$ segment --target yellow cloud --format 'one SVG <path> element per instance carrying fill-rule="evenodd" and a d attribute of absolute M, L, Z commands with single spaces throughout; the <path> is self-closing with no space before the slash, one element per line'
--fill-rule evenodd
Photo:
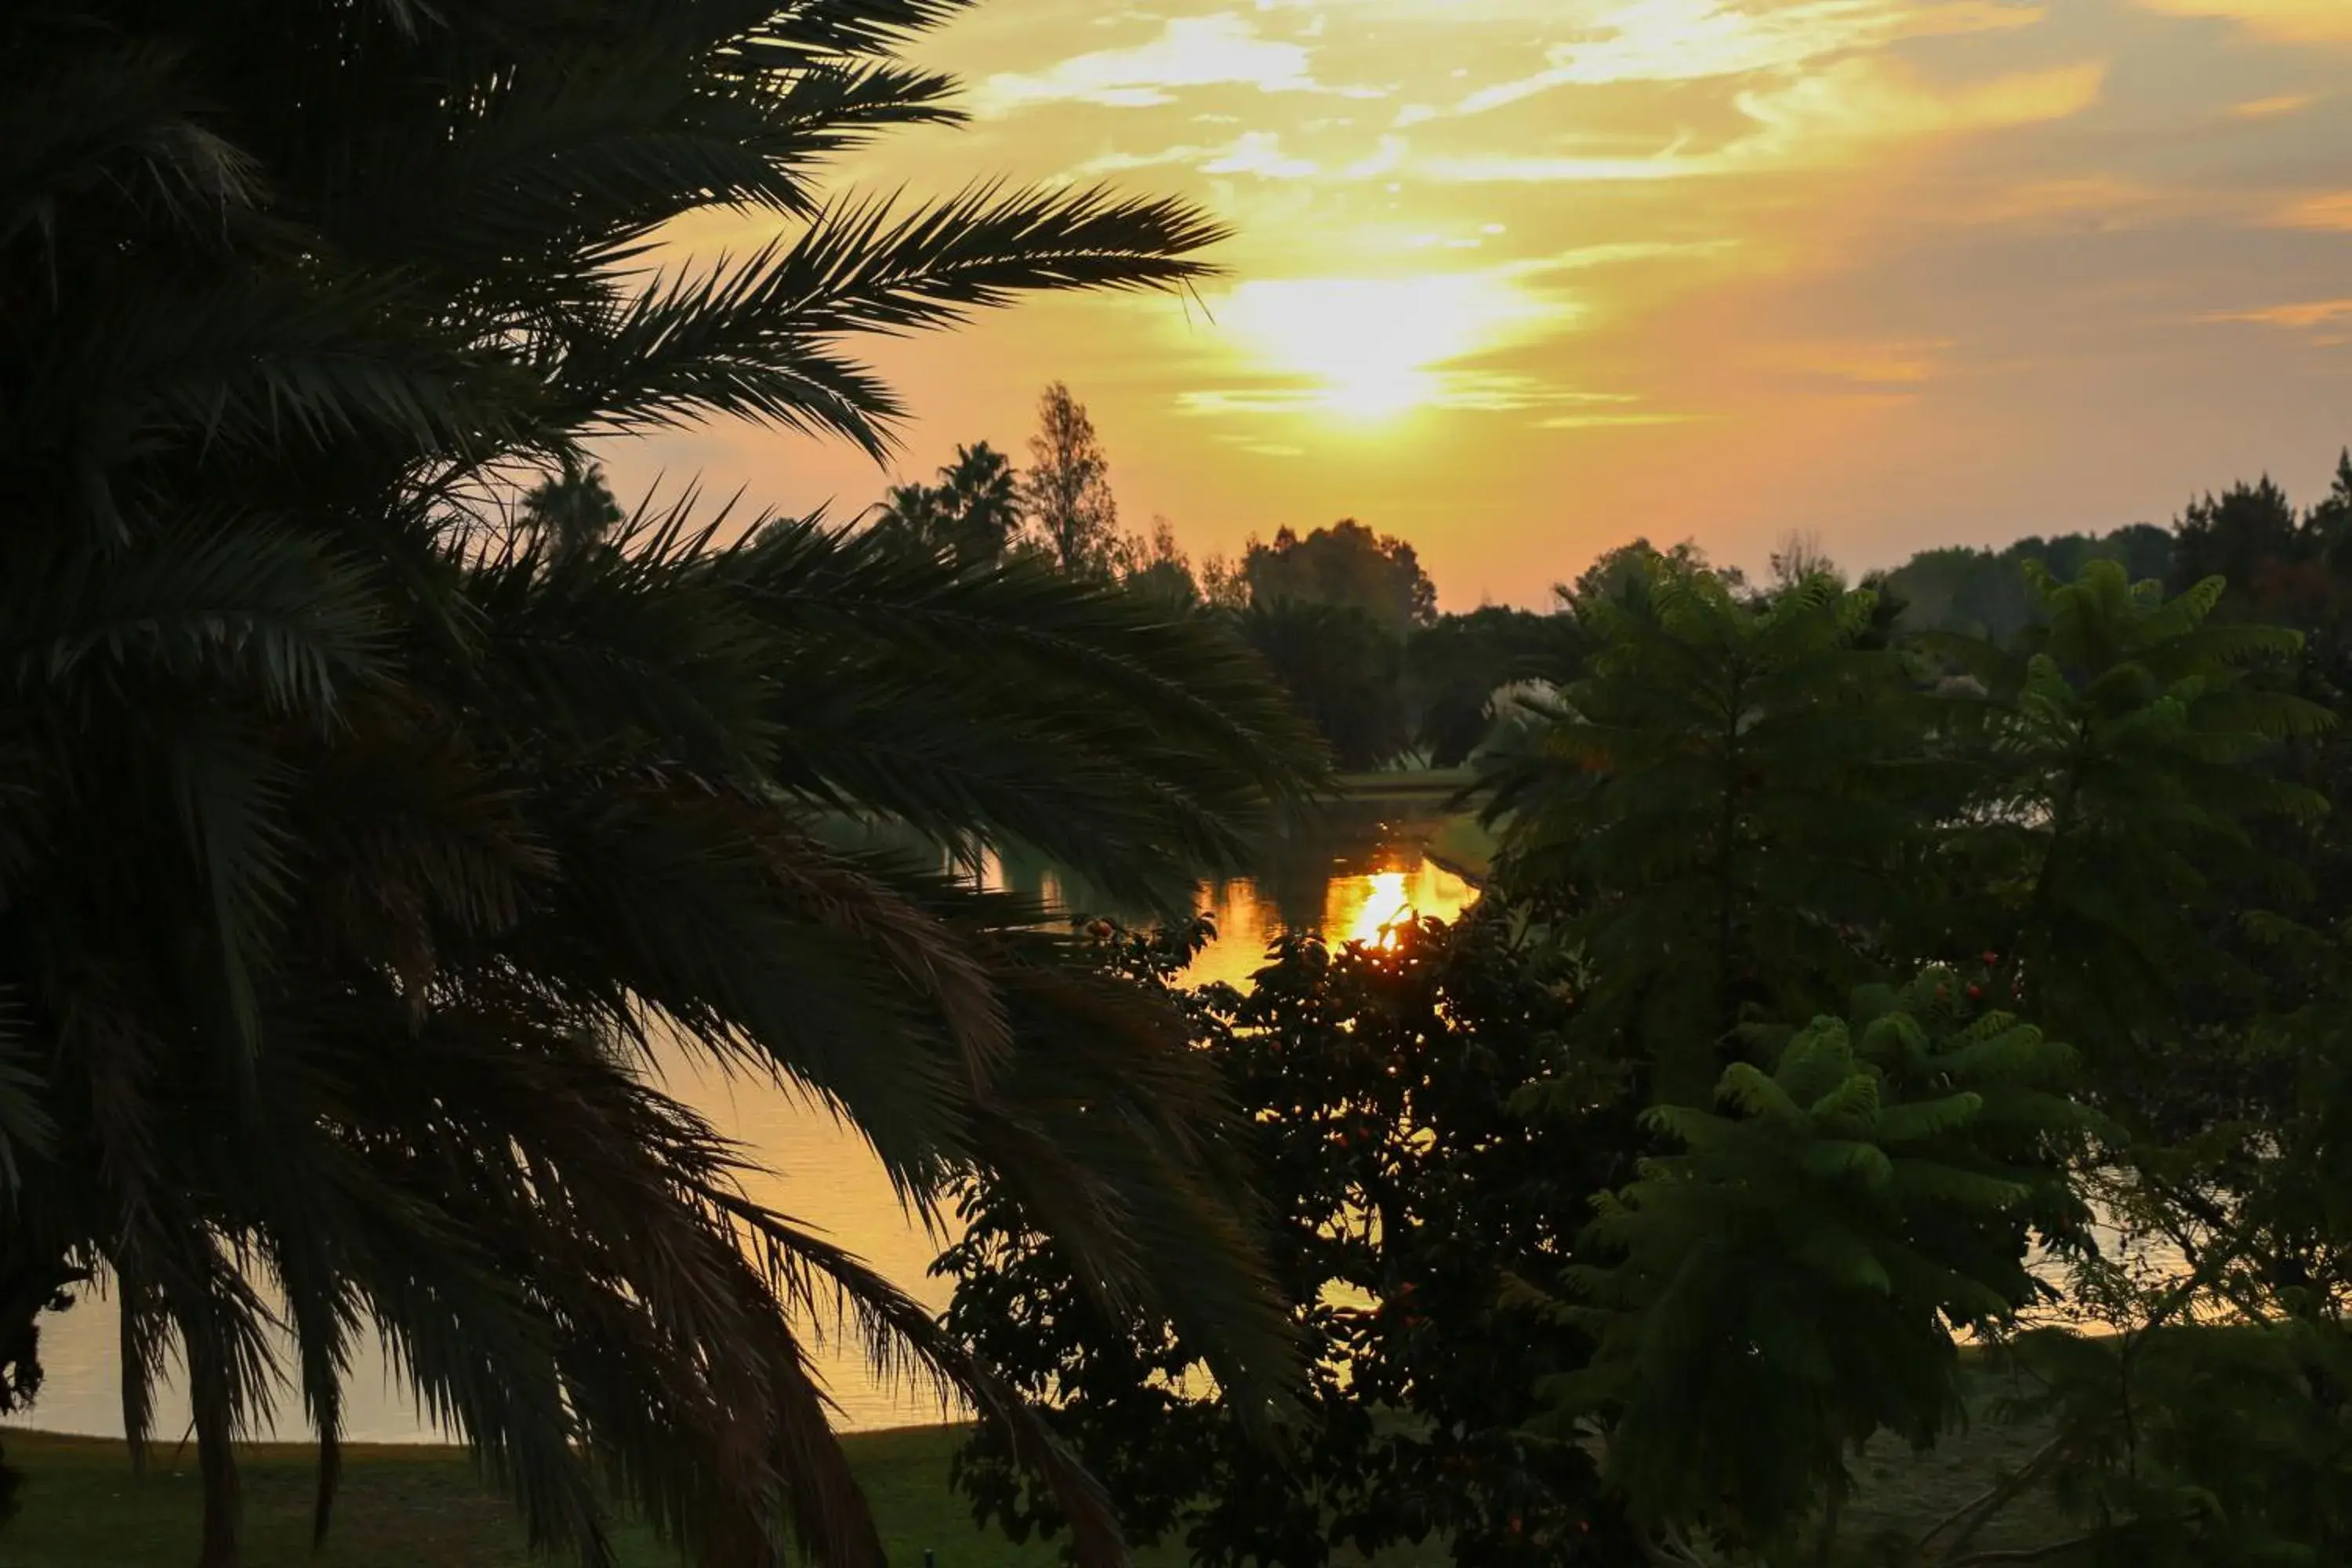
<path fill-rule="evenodd" d="M 2105 62 L 2094 61 L 2042 71 L 2017 73 L 1941 90 L 1881 57 L 1857 55 L 1771 89 L 1740 92 L 1735 102 L 1754 128 L 1712 150 L 1692 151 L 1686 137 L 1647 155 L 1479 155 L 1426 160 L 1421 172 L 1444 179 L 1472 183 L 1622 182 L 1816 167 L 1844 163 L 1868 146 L 1916 138 L 2011 128 L 2066 119 L 2095 105 L 2103 95 Z"/>
<path fill-rule="evenodd" d="M 2005 29 L 2029 25 L 2042 18 L 2039 5 L 1972 0 L 1921 5 L 1912 0 L 1799 0 L 1795 5 L 1761 0 L 1623 0 L 1605 11 L 1576 39 L 1549 48 L 1545 70 L 1481 89 L 1463 99 L 1454 112 L 1475 115 L 1566 85 L 1686 81 L 1797 68 L 1815 60 L 1856 50 L 1880 48 L 1906 37 Z"/>
<path fill-rule="evenodd" d="M 2053 223 L 2105 225 L 2178 207 L 2180 198 L 2177 192 L 2114 175 L 2103 174 L 2031 181 L 2001 187 L 1979 199 L 1946 197 L 1947 208 L 1955 220 L 1972 224 L 2042 225 Z"/>
<path fill-rule="evenodd" d="M 1720 417 L 1716 415 L 1664 411 L 1651 412 L 1578 414 L 1558 416 L 1537 421 L 1538 428 L 1550 430 L 1617 429 L 1633 427 L 1682 425 Z"/>
<path fill-rule="evenodd" d="M 1320 167 L 1313 161 L 1284 153 L 1279 133 L 1271 132 L 1248 132 L 1213 158 L 1198 165 L 1203 173 L 1213 174 L 1248 174 L 1275 179 L 1297 179 L 1316 174 Z"/>
<path fill-rule="evenodd" d="M 1856 57 L 1801 79 L 1786 89 L 1741 94 L 1739 107 L 1765 128 L 1755 140 L 1757 153 L 1779 153 L 1767 161 L 1811 162 L 1816 154 L 1855 143 L 1947 133 L 2004 129 L 2066 119 L 2095 106 L 2103 95 L 2105 62 L 2095 61 L 2048 70 L 2011 74 L 1941 93 L 1900 69 L 1873 58 Z"/>
<path fill-rule="evenodd" d="M 2140 0 L 2146 8 L 2175 16 L 2222 18 L 2234 21 L 2266 37 L 2299 42 L 2352 41 L 2352 4 L 2345 0 Z"/>
<path fill-rule="evenodd" d="M 2291 328 L 2310 328 L 2352 320 L 2352 298 L 2294 303 L 2243 311 L 2213 313 L 2205 318 L 2209 321 L 2259 324 Z"/>
<path fill-rule="evenodd" d="M 1268 93 L 1325 91 L 1312 75 L 1312 53 L 1306 45 L 1262 37 L 1246 17 L 1228 12 L 1166 18 L 1158 36 L 1139 45 L 1094 51 L 1068 58 L 1035 73 L 997 73 L 981 84 L 976 109 L 982 116 L 1001 115 L 1043 103 L 1076 102 L 1119 108 L 1144 108 L 1172 102 L 1175 90 L 1216 86 L 1251 87 Z"/>
<path fill-rule="evenodd" d="M 1686 156 L 1672 148 L 1649 156 L 1616 157 L 1486 154 L 1432 157 L 1417 165 L 1419 172 L 1439 181 L 1477 184 L 1602 183 L 1671 179 L 1722 172 L 1720 159 L 1705 156 Z"/>
<path fill-rule="evenodd" d="M 2293 92 L 2234 104 L 2228 112 L 2237 119 L 2267 119 L 2294 114 L 2311 107 L 2319 100 L 2316 94 Z"/>
<path fill-rule="evenodd" d="M 2294 203 L 2275 216 L 2274 226 L 2331 232 L 2352 233 L 2352 192 L 2336 192 L 2310 196 Z"/>
<path fill-rule="evenodd" d="M 1246 174 L 1266 179 L 1295 180 L 1318 174 L 1321 166 L 1314 161 L 1286 153 L 1279 132 L 1251 131 L 1228 142 L 1215 145 L 1182 143 L 1147 153 L 1111 152 L 1098 155 L 1075 166 L 1069 173 L 1082 177 L 1164 166 L 1187 166 L 1211 175 Z"/>

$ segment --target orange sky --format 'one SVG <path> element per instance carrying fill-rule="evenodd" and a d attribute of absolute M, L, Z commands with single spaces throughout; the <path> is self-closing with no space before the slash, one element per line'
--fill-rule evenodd
<path fill-rule="evenodd" d="M 1634 535 L 1696 537 L 1718 558 L 1757 564 L 1783 531 L 1809 528 L 1847 565 L 1887 564 L 1922 545 L 2168 518 L 2189 491 L 2267 469 L 2309 498 L 2352 433 L 2352 0 L 1170 0 L 1131 10 L 1098 0 L 987 0 L 917 50 L 965 79 L 972 127 L 901 136 L 844 164 L 839 185 L 945 192 L 978 176 L 1092 181 L 1194 196 L 1241 231 L 1216 257 L 1230 275 L 1195 303 L 1160 297 L 1044 301 L 876 353 L 919 413 L 895 470 L 925 475 L 961 439 L 1022 450 L 1038 386 L 1061 377 L 1096 415 L 1129 525 L 1165 513 L 1195 554 L 1349 514 L 1415 541 L 1449 607 L 1539 601 L 1599 550 Z M 624 496 L 689 476 L 776 508 L 866 504 L 891 477 L 848 447 L 733 426 L 611 450 Z M 699 249 L 744 248 L 762 228 L 713 216 L 686 236 Z"/>

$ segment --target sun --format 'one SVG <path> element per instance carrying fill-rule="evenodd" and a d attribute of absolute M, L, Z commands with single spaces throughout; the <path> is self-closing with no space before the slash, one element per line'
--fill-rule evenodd
<path fill-rule="evenodd" d="M 1506 275 L 1465 272 L 1377 279 L 1257 279 L 1239 284 L 1219 313 L 1263 370 L 1307 384 L 1298 405 L 1319 413 L 1377 420 L 1445 403 L 1458 395 L 1461 376 L 1444 366 L 1511 342 L 1535 321 L 1558 315 L 1559 308 L 1534 299 Z"/>

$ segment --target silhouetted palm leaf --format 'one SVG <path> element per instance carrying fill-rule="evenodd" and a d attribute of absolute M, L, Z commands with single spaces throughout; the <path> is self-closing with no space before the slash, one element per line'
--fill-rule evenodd
<path fill-rule="evenodd" d="M 960 7 L 945 0 L 374 0 L 324 6 L 275 0 L 73 0 L 0 17 L 0 483 L 13 507 L 0 573 L 0 984 L 11 1007 L 0 1059 L 0 1268 L 38 1287 L 101 1269 L 121 1315 L 125 1430 L 143 1447 L 164 1366 L 184 1366 L 205 1486 L 205 1568 L 236 1558 L 234 1451 L 286 1377 L 320 1439 L 318 1527 L 329 1520 L 351 1358 L 373 1332 L 427 1412 L 472 1446 L 541 1542 L 609 1562 L 608 1510 L 634 1508 L 706 1563 L 880 1562 L 808 1353 L 835 1303 L 881 1365 L 931 1377 L 1006 1423 L 1078 1519 L 1088 1561 L 1122 1554 L 1101 1498 L 992 1380 L 887 1281 L 742 1194 L 747 1157 L 659 1088 L 660 1063 L 694 1051 L 831 1104 L 867 1137 L 913 1205 L 983 1163 L 1018 1187 L 1114 1300 L 1151 1296 L 1220 1352 L 1219 1378 L 1275 1400 L 1290 1356 L 1213 1089 L 1171 1021 L 1102 974 L 1052 908 L 980 890 L 945 868 L 983 846 L 1034 848 L 1108 892 L 1174 905 L 1313 781 L 1315 748 L 1241 647 L 1207 626 L 1026 566 L 974 571 L 800 520 L 740 531 L 691 502 L 559 541 L 501 510 L 590 434 L 739 413 L 885 448 L 899 404 L 849 340 L 942 325 L 1034 289 L 1178 286 L 1217 226 L 1178 204 L 988 186 L 916 205 L 821 195 L 822 162 L 891 125 L 953 120 L 947 81 L 893 53 Z M 647 269 L 672 220 L 716 205 L 771 215 L 782 236 L 741 264 Z M 845 847 L 878 824 L 930 853 Z"/>

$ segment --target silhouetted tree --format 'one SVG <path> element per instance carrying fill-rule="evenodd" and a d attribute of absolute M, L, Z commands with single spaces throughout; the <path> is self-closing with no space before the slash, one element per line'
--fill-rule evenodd
<path fill-rule="evenodd" d="M 1172 525 L 1165 517 L 1158 517 L 1149 540 L 1130 539 L 1122 553 L 1122 580 L 1129 588 L 1178 608 L 1190 609 L 1202 605 L 1202 591 L 1194 577 L 1189 559 L 1177 542 Z"/>
<path fill-rule="evenodd" d="M 1816 577 L 1834 577 L 1843 582 L 1843 574 L 1822 548 L 1818 532 L 1809 530 L 1792 530 L 1784 533 L 1769 556 L 1769 567 L 1772 587 L 1776 591 L 1784 591 Z"/>
<path fill-rule="evenodd" d="M 1287 599 L 1255 603 L 1239 617 L 1242 632 L 1302 713 L 1324 738 L 1340 766 L 1356 771 L 1387 764 L 1407 748 L 1411 739 L 1402 697 L 1402 643 L 1363 607 Z"/>
<path fill-rule="evenodd" d="M 1116 500 L 1108 482 L 1108 461 L 1088 412 L 1058 380 L 1042 393 L 1038 407 L 1039 428 L 1030 442 L 1031 463 L 1021 481 L 1021 497 L 1046 548 L 1066 574 L 1106 579 L 1116 572 L 1121 542 Z"/>
<path fill-rule="evenodd" d="M 1198 584 L 1204 605 L 1214 610 L 1237 614 L 1246 608 L 1249 602 L 1248 584 L 1239 565 L 1220 553 L 1213 553 L 1202 561 L 1199 573 Z"/>
<path fill-rule="evenodd" d="M 525 524 L 544 533 L 559 550 L 574 551 L 605 542 L 623 522 L 625 514 L 613 493 L 600 465 L 583 463 L 575 457 L 568 456 L 561 468 L 525 495 L 522 510 Z"/>
<path fill-rule="evenodd" d="M 1402 638 L 1412 627 L 1428 624 L 1436 615 L 1436 591 L 1410 543 L 1392 536 L 1381 536 L 1351 519 L 1317 529 L 1302 538 L 1286 527 L 1278 531 L 1271 544 L 1251 543 L 1240 566 L 1255 604 L 1264 605 L 1285 602 L 1361 609 L 1391 637 Z"/>
<path fill-rule="evenodd" d="M 2311 555 L 2311 540 L 2287 494 L 2266 475 L 2252 484 L 2238 483 L 2217 498 L 2210 494 L 2189 504 L 2175 525 L 2171 585 L 2179 590 L 2208 577 L 2221 577 L 2231 598 L 2243 602 L 2261 593 L 2264 575 L 2292 567 Z"/>
<path fill-rule="evenodd" d="M 1001 561 L 1021 531 L 1018 477 L 1007 459 L 985 442 L 957 447 L 955 461 L 940 468 L 937 484 L 907 484 L 892 487 L 879 510 L 877 524 L 961 567 L 983 565 Z"/>
<path fill-rule="evenodd" d="M 1277 1395 L 1291 1361 L 1219 1128 L 1219 1088 L 1160 1003 L 1109 976 L 1044 906 L 941 877 L 939 849 L 1014 842 L 1164 909 L 1188 909 L 1196 875 L 1237 867 L 1276 801 L 1303 791 L 1313 741 L 1224 628 L 1044 571 L 966 574 L 804 521 L 654 517 L 617 534 L 584 469 L 548 491 L 550 528 L 491 529 L 509 475 L 542 471 L 592 437 L 745 416 L 886 449 L 901 405 L 860 354 L 861 333 L 938 325 L 1039 289 L 1178 287 L 1220 229 L 1184 204 L 981 184 L 935 203 L 831 199 L 836 158 L 891 125 L 949 121 L 954 83 L 900 53 L 954 8 L 923 0 L 536 0 L 255 5 L 68 0 L 0 8 L 0 637 L 10 649 L 0 756 L 0 1378 L 22 1398 L 33 1316 L 79 1273 L 102 1270 L 110 1289 L 73 1308 L 119 1317 L 125 1427 L 143 1445 L 166 1362 L 179 1363 L 194 1423 L 203 1568 L 236 1562 L 238 1445 L 276 1394 L 269 1335 L 320 1444 L 319 1526 L 332 1499 L 353 1346 L 380 1342 L 407 1389 L 516 1500 L 533 1547 L 611 1563 L 614 1512 L 646 1521 L 698 1564 L 880 1564 L 883 1543 L 809 1363 L 810 1310 L 841 1304 L 856 1343 L 961 1388 L 996 1420 L 1029 1419 L 924 1308 L 826 1239 L 746 1196 L 741 1154 L 661 1082 L 656 1041 L 803 1091 L 862 1131 L 911 1202 L 934 1203 L 953 1173 L 995 1168 L 1113 1293 L 1164 1296 L 1249 1386 Z M 777 236 L 711 266 L 664 261 L 678 219 L 721 208 Z M 1031 1422 L 1027 1453 L 1059 1478 L 1095 1560 L 1124 1561 L 1114 1519 Z M 903 826 L 929 854 L 842 849 L 826 837 L 845 816 Z"/>
<path fill-rule="evenodd" d="M 1533 676 L 1558 678 L 1575 668 L 1576 626 L 1572 618 L 1559 615 L 1546 616 L 1499 606 L 1486 606 L 1463 615 L 1446 615 L 1412 632 L 1405 646 L 1403 695 L 1414 744 L 1423 751 L 1433 767 L 1453 767 L 1464 762 L 1486 736 L 1494 718 L 1489 704 L 1497 689 Z"/>

